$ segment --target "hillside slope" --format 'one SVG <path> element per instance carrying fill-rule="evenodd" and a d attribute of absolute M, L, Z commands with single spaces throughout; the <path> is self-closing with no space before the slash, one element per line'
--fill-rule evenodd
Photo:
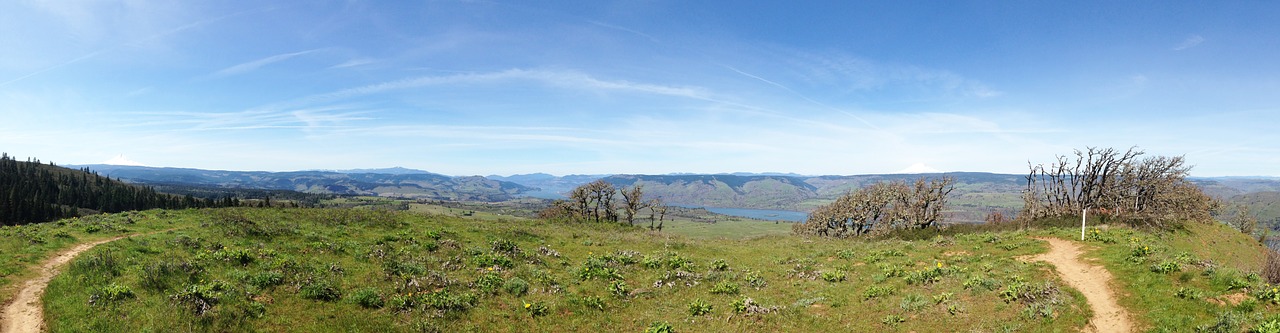
<path fill-rule="evenodd" d="M 399 172 L 392 174 L 370 173 L 352 173 L 320 171 L 272 172 L 204 170 L 196 169 L 139 167 L 135 166 L 89 165 L 85 168 L 125 180 L 143 184 L 177 184 L 252 189 L 289 190 L 307 193 L 384 196 L 448 200 L 498 201 L 511 199 L 517 195 L 537 189 L 509 182 L 487 179 L 479 176 L 465 177 L 453 177 L 430 173 Z"/>
<path fill-rule="evenodd" d="M 775 209 L 779 207 L 794 207 L 806 200 L 815 198 L 817 188 L 795 178 L 775 176 L 696 175 L 617 175 L 602 178 L 618 187 L 627 187 L 642 184 L 647 197 L 662 198 L 667 203 L 682 205 Z"/>
<path fill-rule="evenodd" d="M 18 161 L 6 154 L 0 154 L 0 224 L 9 225 L 48 221 L 56 219 L 100 212 L 115 212 L 156 208 L 215 207 L 215 202 L 198 201 L 193 199 L 157 193 L 153 188 L 130 185 L 83 170 L 74 170 L 49 164 L 42 164 L 38 160 Z"/>

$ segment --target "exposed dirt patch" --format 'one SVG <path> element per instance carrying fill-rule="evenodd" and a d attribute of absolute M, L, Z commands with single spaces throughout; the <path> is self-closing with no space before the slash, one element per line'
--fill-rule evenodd
<path fill-rule="evenodd" d="M 1079 257 L 1082 252 L 1081 246 L 1073 242 L 1054 238 L 1041 238 L 1049 243 L 1050 252 L 1022 259 L 1028 261 L 1044 261 L 1054 265 L 1064 281 L 1084 295 L 1089 306 L 1093 309 L 1094 315 L 1085 331 L 1094 332 L 1130 332 L 1132 328 L 1131 314 L 1118 304 L 1115 291 L 1111 289 L 1112 276 L 1104 267 L 1082 261 Z"/>
<path fill-rule="evenodd" d="M 1219 305 L 1229 304 L 1233 306 L 1238 305 L 1249 297 L 1244 293 L 1234 293 L 1220 296 L 1215 300 L 1219 300 Z"/>
<path fill-rule="evenodd" d="M 21 283 L 21 288 L 15 298 L 0 311 L 0 332 L 6 333 L 33 332 L 44 332 L 43 308 L 41 300 L 44 291 L 51 279 L 59 273 L 63 267 L 79 254 L 96 246 L 105 243 L 128 237 L 134 235 L 126 235 L 117 237 L 80 244 L 58 253 L 40 265 L 37 276 Z"/>

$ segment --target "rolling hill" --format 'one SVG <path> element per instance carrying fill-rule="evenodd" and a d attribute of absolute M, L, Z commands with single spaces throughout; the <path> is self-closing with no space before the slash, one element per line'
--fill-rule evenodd
<path fill-rule="evenodd" d="M 19 161 L 5 154 L 0 154 L 0 225 L 14 225 L 48 221 L 56 219 L 94 214 L 101 212 L 116 212 L 157 208 L 217 207 L 213 200 L 200 201 L 193 198 L 159 193 L 154 188 L 127 184 L 86 170 L 75 170 L 50 164 L 44 164 L 37 160 Z"/>
<path fill-rule="evenodd" d="M 105 165 L 85 165 L 84 168 L 127 181 L 142 184 L 171 185 L 191 185 L 230 188 L 280 190 L 288 190 L 308 193 L 381 196 L 428 199 L 453 200 L 501 201 L 538 189 L 510 182 L 488 179 L 480 176 L 454 177 L 425 172 L 370 173 L 350 173 L 334 171 L 306 171 L 286 172 L 232 171 Z"/>

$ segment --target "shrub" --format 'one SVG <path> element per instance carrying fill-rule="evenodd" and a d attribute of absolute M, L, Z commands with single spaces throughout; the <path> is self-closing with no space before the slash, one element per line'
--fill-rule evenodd
<path fill-rule="evenodd" d="M 953 293 L 949 292 L 943 292 L 943 293 L 933 296 L 933 300 L 935 304 L 941 304 L 950 301 L 954 295 Z"/>
<path fill-rule="evenodd" d="M 89 303 L 92 305 L 103 303 L 119 301 L 135 297 L 134 292 L 129 287 L 122 285 L 113 282 L 99 289 L 98 292 L 91 295 Z"/>
<path fill-rule="evenodd" d="M 1269 302 L 1273 304 L 1280 304 L 1280 288 L 1274 287 L 1270 288 L 1264 288 L 1254 293 L 1254 297 L 1260 300 L 1265 302 Z"/>
<path fill-rule="evenodd" d="M 1254 327 L 1250 332 L 1259 333 L 1280 333 L 1280 319 L 1272 319 L 1261 323 Z"/>
<path fill-rule="evenodd" d="M 930 284 L 941 280 L 941 276 L 943 275 L 943 270 L 940 263 L 938 267 L 914 271 L 910 273 L 905 277 L 905 281 L 909 284 Z"/>
<path fill-rule="evenodd" d="M 606 307 L 603 299 L 597 296 L 585 296 L 580 300 L 585 307 L 592 308 L 603 311 Z"/>
<path fill-rule="evenodd" d="M 666 322 L 653 322 L 645 329 L 644 333 L 674 333 L 675 331 L 673 327 L 670 323 Z"/>
<path fill-rule="evenodd" d="M 894 277 L 905 276 L 905 269 L 900 265 L 896 265 L 883 263 L 878 265 L 881 270 L 883 275 L 882 275 L 885 279 Z"/>
<path fill-rule="evenodd" d="M 729 265 L 727 263 L 724 259 L 716 259 L 711 263 L 711 267 L 713 270 L 720 271 L 724 271 L 729 269 Z"/>
<path fill-rule="evenodd" d="M 1177 262 L 1171 261 L 1164 261 L 1158 264 L 1152 265 L 1151 270 L 1152 272 L 1164 274 L 1167 273 L 1181 271 L 1181 266 Z"/>
<path fill-rule="evenodd" d="M 900 303 L 900 309 L 910 312 L 914 312 L 918 311 L 928 305 L 928 301 L 922 296 L 915 294 L 909 294 L 904 297 Z"/>
<path fill-rule="evenodd" d="M 629 297 L 630 289 L 627 284 L 623 281 L 614 281 L 609 285 L 608 290 L 613 296 L 620 298 L 626 298 L 628 295 Z"/>
<path fill-rule="evenodd" d="M 497 292 L 499 288 L 503 286 L 504 280 L 496 273 L 492 272 L 488 272 L 483 274 L 474 282 L 474 286 L 481 291 L 488 294 L 493 294 Z"/>
<path fill-rule="evenodd" d="M 607 254 L 601 258 L 607 261 L 613 263 L 626 266 L 632 265 L 638 262 L 636 258 L 639 254 L 638 252 L 627 250 L 620 250 L 612 254 Z"/>
<path fill-rule="evenodd" d="M 821 278 L 826 281 L 831 282 L 836 282 L 845 281 L 848 275 L 842 270 L 835 270 L 833 271 L 825 271 L 821 273 Z"/>
<path fill-rule="evenodd" d="M 698 316 L 708 314 L 712 312 L 713 306 L 705 301 L 699 298 L 690 303 L 688 307 L 688 311 L 691 316 Z"/>
<path fill-rule="evenodd" d="M 1204 293 L 1198 289 L 1186 287 L 1180 287 L 1175 293 L 1175 297 L 1185 299 L 1198 300 L 1204 298 Z"/>
<path fill-rule="evenodd" d="M 529 288 L 529 284 L 524 280 L 518 277 L 513 277 L 505 282 L 503 289 L 510 294 L 516 296 L 522 296 L 526 294 Z"/>
<path fill-rule="evenodd" d="M 670 269 L 692 269 L 693 263 L 689 258 L 682 257 L 677 254 L 673 253 L 668 255 L 666 262 L 666 266 Z"/>
<path fill-rule="evenodd" d="M 471 259 L 472 263 L 477 267 L 484 268 L 499 267 L 508 269 L 514 267 L 513 261 L 505 256 L 483 253 L 478 255 L 474 255 Z"/>
<path fill-rule="evenodd" d="M 1131 249 L 1130 253 L 1130 257 L 1135 258 L 1144 258 L 1150 255 L 1152 252 L 1149 246 L 1145 245 L 1135 244 Z"/>
<path fill-rule="evenodd" d="M 376 288 L 367 287 L 356 290 L 352 293 L 350 297 L 353 302 L 365 308 L 381 308 L 385 305 L 385 301 L 381 295 L 378 292 Z"/>
<path fill-rule="evenodd" d="M 882 318 L 881 322 L 886 325 L 890 326 L 895 327 L 899 324 L 905 322 L 905 318 L 900 315 L 896 314 L 889 314 Z"/>
<path fill-rule="evenodd" d="M 608 280 L 623 280 L 624 278 L 617 270 L 611 267 L 594 267 L 591 265 L 586 265 L 578 270 L 577 277 L 581 280 L 589 280 L 598 278 Z"/>
<path fill-rule="evenodd" d="M 405 261 L 389 258 L 382 263 L 384 273 L 390 276 L 405 277 L 410 277 L 422 275 L 427 271 L 426 267 L 419 262 L 412 260 L 405 260 Z M 483 263 L 487 264 L 488 262 Z"/>
<path fill-rule="evenodd" d="M 1238 277 L 1237 275 L 1233 277 L 1229 278 L 1227 282 L 1227 286 L 1228 290 L 1242 289 L 1250 286 L 1251 284 L 1247 279 Z"/>
<path fill-rule="evenodd" d="M 323 301 L 335 301 L 341 299 L 342 294 L 340 288 L 327 280 L 319 279 L 321 280 L 315 280 L 302 286 L 300 290 L 302 298 Z"/>
<path fill-rule="evenodd" d="M 1238 315 L 1233 312 L 1228 311 L 1220 314 L 1214 323 L 1195 326 L 1195 332 L 1212 332 L 1216 333 L 1220 332 L 1224 333 L 1231 332 L 1239 332 L 1242 320 Z"/>
<path fill-rule="evenodd" d="M 746 278 L 747 284 L 755 289 L 760 289 L 766 286 L 767 282 L 758 272 L 752 271 L 747 271 L 745 278 Z"/>
<path fill-rule="evenodd" d="M 1010 303 L 1017 300 L 1022 297 L 1022 296 L 1026 290 L 1025 284 L 1017 282 L 1006 285 L 1004 289 L 1000 291 L 1000 296 L 1002 300 L 1006 303 Z"/>
<path fill-rule="evenodd" d="M 891 286 L 886 286 L 874 285 L 869 287 L 864 291 L 863 296 L 863 300 L 868 300 L 890 295 L 896 293 L 896 289 Z"/>
<path fill-rule="evenodd" d="M 187 286 L 177 293 L 168 297 L 177 305 L 186 308 L 198 316 L 206 313 L 214 307 L 220 300 L 224 293 L 230 289 L 230 286 L 224 282 L 216 280 L 212 282 Z"/>
<path fill-rule="evenodd" d="M 283 273 L 276 271 L 263 271 L 249 276 L 247 282 L 251 285 L 260 288 L 264 288 L 279 285 L 283 282 Z"/>
<path fill-rule="evenodd" d="M 491 247 L 494 252 L 502 253 L 509 255 L 518 255 L 522 252 L 517 245 L 513 242 L 509 240 L 503 239 L 499 239 L 501 240 L 496 240 L 491 243 Z"/>
<path fill-rule="evenodd" d="M 731 295 L 738 294 L 739 290 L 739 286 L 735 283 L 728 281 L 721 281 L 715 285 L 711 288 L 710 292 L 714 294 L 727 294 Z"/>
<path fill-rule="evenodd" d="M 548 309 L 546 305 L 540 302 L 525 302 L 524 305 L 524 309 L 529 312 L 532 317 L 537 317 L 546 315 L 548 313 Z"/>
<path fill-rule="evenodd" d="M 1269 283 L 1275 284 L 1280 283 L 1280 253 L 1275 249 L 1269 248 L 1265 250 L 1266 252 L 1266 260 L 1262 271 L 1262 275 L 1266 280 Z"/>
<path fill-rule="evenodd" d="M 473 307 L 477 299 L 476 295 L 468 293 L 460 294 L 453 294 L 443 290 L 429 293 L 430 294 L 421 295 L 423 304 L 435 309 L 445 311 L 463 311 Z"/>
<path fill-rule="evenodd" d="M 647 268 L 658 268 L 662 266 L 663 262 L 661 258 L 654 256 L 644 255 L 641 260 L 641 265 Z"/>

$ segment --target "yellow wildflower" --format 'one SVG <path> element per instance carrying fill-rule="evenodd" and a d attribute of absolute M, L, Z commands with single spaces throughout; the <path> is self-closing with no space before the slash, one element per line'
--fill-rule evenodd
<path fill-rule="evenodd" d="M 942 268 L 942 266 L 941 262 L 937 262 L 937 266 L 938 268 Z"/>
<path fill-rule="evenodd" d="M 531 304 L 529 303 L 525 303 L 524 306 L 526 309 L 531 307 Z"/>
<path fill-rule="evenodd" d="M 489 272 L 490 271 L 492 271 L 495 269 L 492 267 L 488 267 Z"/>

